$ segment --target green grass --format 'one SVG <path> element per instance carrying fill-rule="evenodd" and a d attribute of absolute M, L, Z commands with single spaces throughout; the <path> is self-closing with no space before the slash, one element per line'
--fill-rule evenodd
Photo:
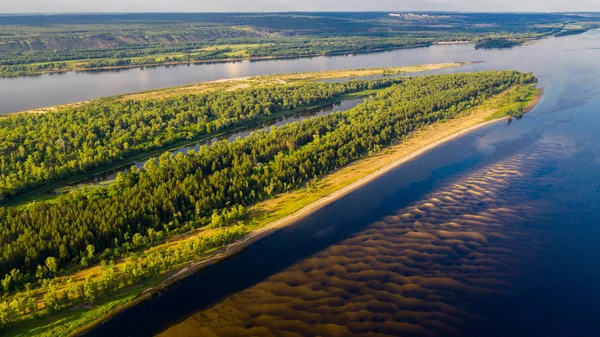
<path fill-rule="evenodd" d="M 492 120 L 505 117 L 519 117 L 526 113 L 528 107 L 536 98 L 542 92 L 533 84 L 529 85 L 519 86 L 516 89 L 509 92 L 500 100 L 499 105 L 503 107 L 496 112 L 485 120 Z"/>
<path fill-rule="evenodd" d="M 2 336 L 11 337 L 40 336 L 38 337 L 63 336 L 67 336 L 72 332 L 93 322 L 111 312 L 116 308 L 129 302 L 139 295 L 144 289 L 153 284 L 157 283 L 157 279 L 153 279 L 142 284 L 130 287 L 99 300 L 90 307 L 82 307 L 76 310 L 70 309 L 65 309 L 52 314 L 47 314 L 35 319 L 26 320 L 18 322 L 9 330 L 2 332 Z"/>

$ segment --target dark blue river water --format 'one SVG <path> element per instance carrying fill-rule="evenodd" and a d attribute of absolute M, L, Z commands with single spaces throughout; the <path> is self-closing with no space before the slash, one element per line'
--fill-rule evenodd
<path fill-rule="evenodd" d="M 467 67 L 437 71 L 432 73 L 489 69 L 512 69 L 535 72 L 546 94 L 538 106 L 521 120 L 494 124 L 437 147 L 310 216 L 258 242 L 236 256 L 208 268 L 182 282 L 159 297 L 120 314 L 89 334 L 95 336 L 230 336 L 600 336 L 600 178 L 600 32 L 592 31 L 582 35 L 549 39 L 537 44 L 506 50 L 474 50 L 472 46 L 445 46 L 363 55 L 252 63 L 246 62 L 182 69 L 207 69 L 228 68 L 232 77 L 263 73 L 373 67 L 456 61 L 485 61 Z M 147 70 L 120 72 L 127 78 L 133 74 L 148 74 Z M 180 68 L 156 69 L 150 71 L 178 72 Z"/>

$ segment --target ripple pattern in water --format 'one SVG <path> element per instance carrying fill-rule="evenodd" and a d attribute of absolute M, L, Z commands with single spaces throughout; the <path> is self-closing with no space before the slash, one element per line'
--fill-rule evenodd
<path fill-rule="evenodd" d="M 543 218 L 541 201 L 533 197 L 532 182 L 543 183 L 544 177 L 538 171 L 555 151 L 541 144 L 535 152 L 521 152 L 494 164 L 459 177 L 452 183 L 428 195 L 414 205 L 400 209 L 370 225 L 363 231 L 318 253 L 248 289 L 244 290 L 166 330 L 160 336 L 437 336 L 464 334 L 470 325 L 482 322 L 483 318 L 470 310 L 470 304 L 487 297 L 508 294 L 511 287 L 510 279 L 520 270 L 516 267 L 535 258 L 535 239 L 528 225 Z"/>

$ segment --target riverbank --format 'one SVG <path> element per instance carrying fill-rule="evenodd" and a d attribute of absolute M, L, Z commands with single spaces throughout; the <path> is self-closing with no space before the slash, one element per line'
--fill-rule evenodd
<path fill-rule="evenodd" d="M 501 111 L 510 111 L 506 104 L 498 106 L 500 102 L 511 102 L 510 97 L 517 92 L 517 88 L 512 88 L 465 115 L 455 119 L 435 124 L 415 133 L 405 141 L 397 144 L 377 154 L 356 162 L 322 178 L 316 186 L 304 188 L 277 196 L 272 199 L 259 203 L 251 209 L 250 213 L 256 215 L 261 214 L 256 221 L 257 229 L 247 234 L 245 238 L 232 244 L 209 257 L 183 268 L 154 287 L 146 290 L 137 298 L 86 327 L 70 335 L 74 336 L 81 335 L 122 312 L 155 296 L 159 296 L 168 288 L 179 281 L 209 266 L 219 262 L 238 253 L 254 243 L 282 228 L 289 226 L 347 195 L 405 163 L 436 147 L 472 131 L 511 118 L 507 116 L 488 120 L 489 117 Z"/>
<path fill-rule="evenodd" d="M 30 71 L 19 73 L 0 74 L 0 78 L 33 77 L 45 75 L 60 74 L 72 72 L 91 72 L 116 71 L 130 69 L 155 68 L 153 67 L 204 64 L 226 63 L 248 61 L 253 62 L 275 60 L 287 60 L 318 57 L 325 56 L 333 56 L 356 55 L 390 51 L 407 49 L 426 48 L 432 46 L 455 45 L 472 45 L 476 48 L 481 46 L 476 38 L 467 40 L 439 41 L 425 42 L 413 45 L 399 46 L 361 50 L 352 50 L 336 52 L 329 52 L 279 56 L 274 55 L 262 56 L 246 56 L 248 55 L 245 49 L 236 50 L 226 57 L 200 60 L 172 61 L 151 61 L 146 63 L 112 66 L 86 67 L 82 66 L 82 64 L 104 59 L 82 59 L 65 61 L 66 66 L 62 68 L 47 69 L 43 71 Z M 564 29 L 559 32 L 552 32 L 529 38 L 522 38 L 515 40 L 515 43 L 507 46 L 509 48 L 521 45 L 535 43 L 545 38 L 552 36 L 560 37 L 584 33 L 590 28 L 582 28 L 580 29 Z M 156 59 L 163 58 L 167 59 L 171 56 L 176 55 L 181 56 L 182 53 L 175 53 L 171 54 L 162 54 L 148 55 Z M 36 65 L 39 63 L 32 63 L 31 65 Z M 215 49 L 205 49 L 206 51 Z M 48 62 L 40 62 L 43 64 Z"/>
<path fill-rule="evenodd" d="M 428 47 L 434 43 L 426 43 L 414 45 L 386 48 L 376 48 L 368 50 L 322 53 L 318 53 L 302 55 L 276 56 L 234 57 L 215 59 L 200 60 L 180 61 L 172 61 L 157 63 L 115 66 L 98 67 L 94 68 L 77 67 L 62 69 L 55 69 L 39 72 L 31 72 L 13 75 L 0 75 L 0 78 L 13 78 L 17 77 L 30 76 L 34 77 L 49 74 L 59 74 L 71 72 L 91 72 L 114 71 L 139 68 L 169 66 L 200 64 L 228 63 L 233 62 L 252 61 L 287 60 L 325 56 L 338 56 L 358 54 L 365 54 L 389 51 L 405 49 L 411 49 Z M 77 60 L 79 62 L 92 61 L 90 60 Z"/>
<path fill-rule="evenodd" d="M 228 78 L 211 81 L 200 82 L 192 84 L 155 89 L 139 92 L 117 95 L 111 97 L 126 100 L 136 100 L 164 98 L 188 94 L 195 94 L 220 90 L 234 90 L 245 84 L 252 86 L 259 85 L 269 85 L 292 84 L 304 81 L 333 80 L 346 78 L 350 79 L 359 77 L 383 75 L 387 76 L 421 72 L 476 64 L 482 61 L 467 61 L 463 62 L 456 62 L 425 64 L 406 66 L 351 69 L 325 71 L 303 72 L 269 75 Z M 106 97 L 89 101 L 77 102 L 13 112 L 2 114 L 2 117 L 23 113 L 35 114 L 53 112 L 63 109 L 76 107 L 93 101 L 110 98 Z"/>
<path fill-rule="evenodd" d="M 426 71 L 465 66 L 482 62 L 480 61 L 467 61 L 465 62 L 456 62 L 425 64 L 408 66 L 368 68 L 305 72 L 233 78 L 204 82 L 193 84 L 146 91 L 137 93 L 120 95 L 121 99 L 128 99 L 137 100 L 155 98 L 166 98 L 179 95 L 200 93 L 217 90 L 230 90 L 235 88 L 242 84 L 250 84 L 250 86 L 263 85 L 271 85 L 292 84 L 307 81 L 317 81 L 343 79 L 349 79 L 362 77 L 384 75 L 388 76 L 422 72 Z"/>
<path fill-rule="evenodd" d="M 531 100 L 525 106 L 523 110 L 524 114 L 532 111 L 540 102 L 541 101 L 544 94 L 544 89 L 542 88 L 543 89 L 538 89 L 537 91 Z"/>

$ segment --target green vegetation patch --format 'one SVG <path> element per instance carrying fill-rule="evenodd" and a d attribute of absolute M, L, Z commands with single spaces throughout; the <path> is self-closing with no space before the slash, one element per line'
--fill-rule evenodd
<path fill-rule="evenodd" d="M 526 85 L 517 87 L 508 92 L 498 103 L 503 108 L 497 109 L 499 110 L 487 119 L 492 120 L 505 117 L 514 117 L 518 118 L 527 112 L 529 105 L 541 96 L 541 90 L 531 83 L 530 85 Z"/>
<path fill-rule="evenodd" d="M 65 336 L 81 327 L 91 323 L 108 314 L 115 309 L 129 302 L 138 296 L 140 292 L 144 288 L 145 284 L 130 288 L 125 292 L 120 292 L 102 299 L 92 305 L 88 304 L 81 304 L 79 307 L 64 309 L 56 313 L 48 313 L 34 319 L 25 320 L 20 323 L 15 325 L 12 329 L 5 331 L 3 335 L 9 337 L 14 337 L 37 336 L 42 337 Z"/>

